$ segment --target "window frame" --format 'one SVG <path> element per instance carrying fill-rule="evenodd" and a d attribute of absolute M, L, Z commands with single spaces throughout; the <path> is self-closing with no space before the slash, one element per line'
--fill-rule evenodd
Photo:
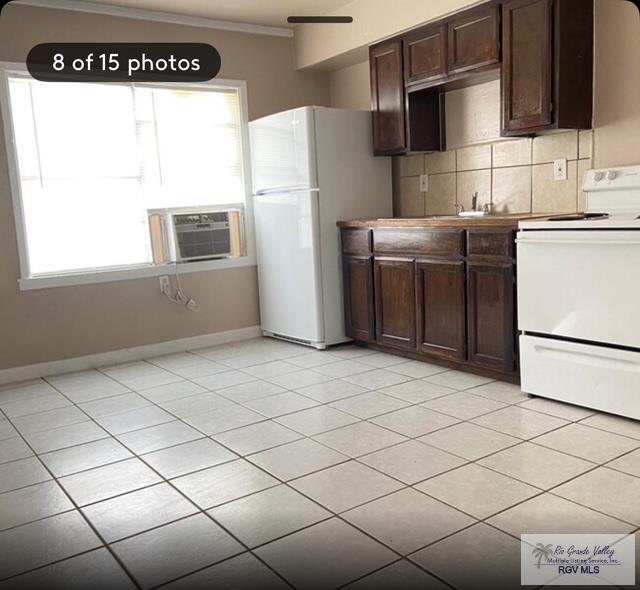
<path fill-rule="evenodd" d="M 147 264 L 108 268 L 92 271 L 83 270 L 43 275 L 31 276 L 28 257 L 27 237 L 14 129 L 10 106 L 9 77 L 13 74 L 31 77 L 24 63 L 0 61 L 0 107 L 4 132 L 10 187 L 20 271 L 18 282 L 21 291 L 146 278 L 170 274 L 178 269 L 181 274 L 252 266 L 256 265 L 251 169 L 248 118 L 247 82 L 243 80 L 217 79 L 202 83 L 135 83 L 136 86 L 174 88 L 183 90 L 187 88 L 232 88 L 239 94 L 242 170 L 244 182 L 244 219 L 245 255 L 237 258 L 156 265 L 152 263 Z"/>

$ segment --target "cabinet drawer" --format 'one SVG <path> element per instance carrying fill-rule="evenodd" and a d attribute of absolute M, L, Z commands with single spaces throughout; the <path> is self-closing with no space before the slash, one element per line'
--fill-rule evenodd
<path fill-rule="evenodd" d="M 375 253 L 384 254 L 409 254 L 453 258 L 460 258 L 463 254 L 463 232 L 459 230 L 447 230 L 412 228 L 382 228 L 373 230 L 373 244 Z"/>
<path fill-rule="evenodd" d="M 467 239 L 467 252 L 468 256 L 487 256 L 509 258 L 514 257 L 514 231 L 508 231 L 496 232 L 488 231 L 469 231 Z"/>
<path fill-rule="evenodd" d="M 342 250 L 343 253 L 349 255 L 367 255 L 371 253 L 371 230 L 367 229 L 362 229 L 344 228 L 341 230 Z"/>

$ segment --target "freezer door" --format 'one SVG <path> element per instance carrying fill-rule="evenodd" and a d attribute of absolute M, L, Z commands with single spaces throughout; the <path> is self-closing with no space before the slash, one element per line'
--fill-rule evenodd
<path fill-rule="evenodd" d="M 315 168 L 314 132 L 314 108 L 306 107 L 276 114 L 251 122 L 249 126 L 252 157 L 254 193 L 275 192 L 281 189 L 302 188 L 317 188 Z"/>
<path fill-rule="evenodd" d="M 318 216 L 318 190 L 256 196 L 254 202 L 262 330 L 273 334 L 295 338 L 314 343 L 324 342 L 324 334 L 322 310 L 322 290 L 319 255 Z"/>

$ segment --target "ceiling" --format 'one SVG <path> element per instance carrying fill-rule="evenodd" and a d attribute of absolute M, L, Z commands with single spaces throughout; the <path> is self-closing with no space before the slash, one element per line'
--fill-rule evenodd
<path fill-rule="evenodd" d="M 294 15 L 306 16 L 313 15 L 324 15 L 348 3 L 348 0 L 94 0 L 83 0 L 84 2 L 165 12 L 189 16 L 261 25 L 285 27 L 293 27 L 286 22 L 287 16 Z"/>

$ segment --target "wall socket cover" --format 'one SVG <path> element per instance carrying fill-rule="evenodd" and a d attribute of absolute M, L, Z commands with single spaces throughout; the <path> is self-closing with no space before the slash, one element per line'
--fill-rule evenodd
<path fill-rule="evenodd" d="M 161 293 L 165 294 L 169 293 L 171 288 L 170 283 L 169 276 L 164 275 L 159 277 L 159 279 L 160 289 Z"/>
<path fill-rule="evenodd" d="M 554 180 L 559 181 L 567 180 L 567 159 L 559 159 L 554 161 Z"/>
<path fill-rule="evenodd" d="M 428 176 L 427 174 L 423 174 L 421 175 L 420 176 L 420 192 L 428 192 L 428 184 L 429 186 L 428 180 Z"/>

